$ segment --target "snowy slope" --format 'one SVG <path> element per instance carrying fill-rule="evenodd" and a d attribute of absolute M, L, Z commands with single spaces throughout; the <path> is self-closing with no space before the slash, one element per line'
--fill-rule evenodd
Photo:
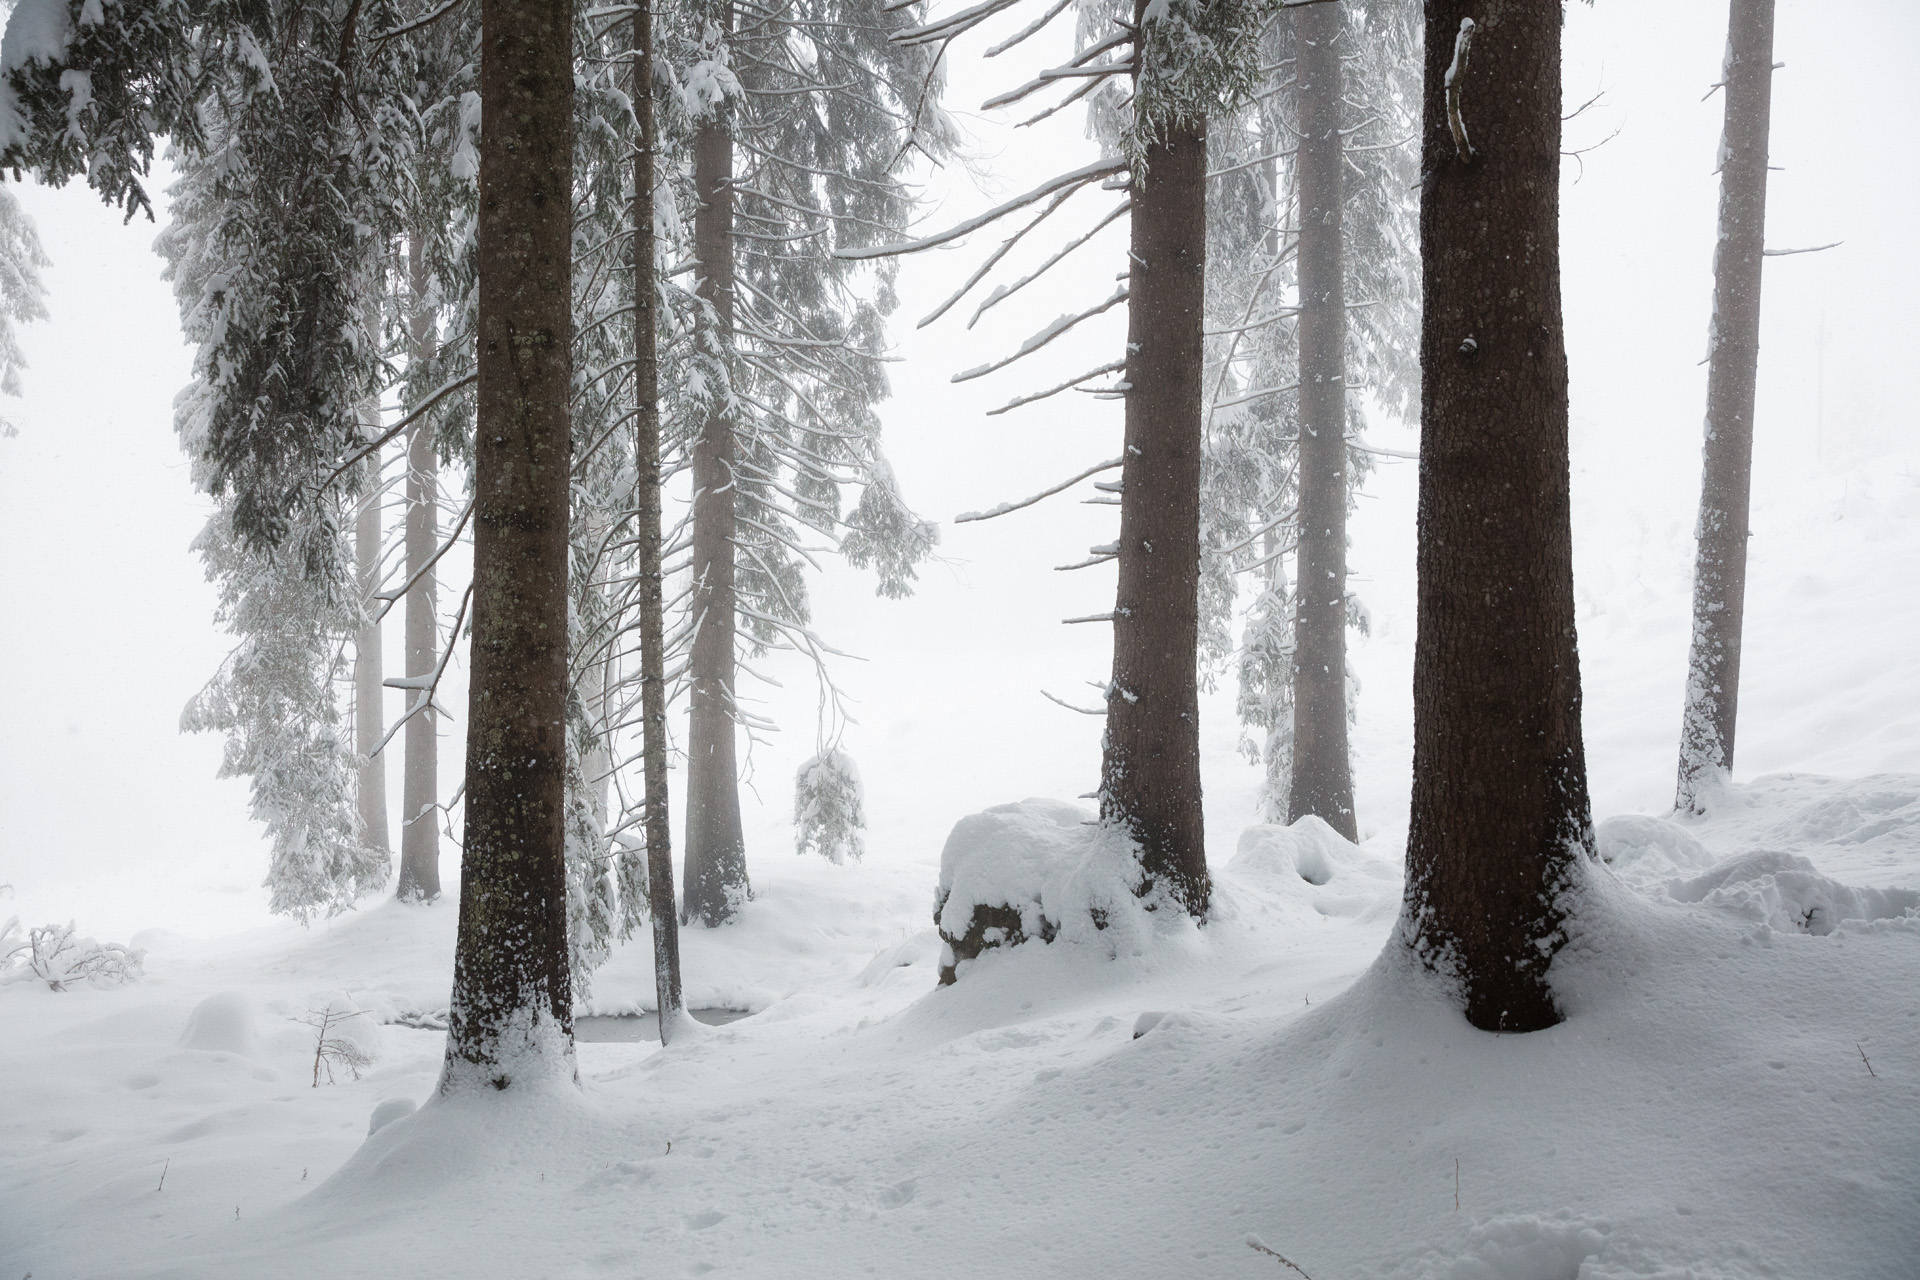
<path fill-rule="evenodd" d="M 824 903 L 770 884 L 732 940 L 739 965 L 808 956 L 809 982 L 747 1020 L 672 1045 L 582 1044 L 578 1094 L 437 1105 L 364 1136 L 381 1099 L 428 1097 L 441 1045 L 437 1033 L 380 1024 L 444 989 L 450 909 L 380 906 L 291 941 L 280 929 L 213 945 L 158 940 L 144 986 L 64 995 L 14 988 L 0 1000 L 8 1106 L 0 1147 L 0 1266 L 41 1277 L 337 1275 L 588 1276 L 894 1276 L 986 1255 L 1038 1276 L 1272 1275 L 1278 1264 L 1244 1244 L 1250 1232 L 1318 1277 L 1908 1276 L 1920 1236 L 1919 894 L 1874 895 L 1878 918 L 1808 935 L 1788 923 L 1834 885 L 1770 861 L 1703 892 L 1701 870 L 1755 849 L 1920 881 L 1920 776 L 1893 774 L 1852 784 L 1802 776 L 1763 779 L 1687 828 L 1645 817 L 1607 823 L 1589 924 L 1560 974 L 1573 1016 L 1550 1032 L 1503 1038 L 1470 1030 L 1424 977 L 1379 954 L 1398 904 L 1397 866 L 1350 846 L 1304 876 L 1289 839 L 1262 828 L 1219 874 L 1223 911 L 1203 933 L 1181 926 L 1129 956 L 1056 945 L 990 956 L 937 992 L 925 912 L 896 916 L 904 941 L 872 950 L 867 906 L 844 900 L 808 943 L 754 920 Z M 294 1018 L 343 995 L 372 1012 L 356 1035 L 376 1058 L 365 1079 L 311 1088 L 312 1036 Z"/>

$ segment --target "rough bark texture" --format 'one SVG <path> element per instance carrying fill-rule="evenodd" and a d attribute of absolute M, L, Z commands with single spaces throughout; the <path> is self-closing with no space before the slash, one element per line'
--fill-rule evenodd
<path fill-rule="evenodd" d="M 1113 663 L 1100 794 L 1102 819 L 1126 827 L 1138 842 L 1147 889 L 1162 888 L 1196 917 L 1205 916 L 1211 892 L 1203 844 L 1196 671 L 1198 610 L 1205 236 L 1206 140 L 1204 120 L 1167 127 L 1133 179 L 1125 443 Z"/>
<path fill-rule="evenodd" d="M 734 586 L 735 486 L 732 466 L 737 442 L 724 398 L 718 396 L 692 452 L 694 616 L 698 621 L 690 662 L 691 691 L 683 920 L 715 926 L 730 919 L 750 893 L 738 796 L 734 708 L 736 605 Z M 713 306 L 716 325 L 699 336 L 702 347 L 724 362 L 732 345 L 734 279 L 733 242 L 732 141 L 724 104 L 698 126 L 694 141 L 694 181 L 700 204 L 695 217 L 695 252 L 700 264 L 696 293 Z M 731 31 L 731 5 L 721 9 L 722 30 Z"/>
<path fill-rule="evenodd" d="M 370 618 L 356 633 L 354 673 L 355 751 L 368 760 L 358 771 L 356 799 L 364 847 L 389 850 L 385 755 L 372 756 L 385 732 L 381 627 Z M 363 609 L 374 604 L 373 593 L 378 590 L 381 539 L 377 459 L 369 465 L 369 486 L 355 520 L 356 582 Z M 377 411 L 372 418 L 377 430 Z"/>
<path fill-rule="evenodd" d="M 633 260 L 635 294 L 636 494 L 640 612 L 643 737 L 644 814 L 650 921 L 653 933 L 657 1010 L 662 1045 L 669 1042 L 683 1004 L 668 797 L 668 744 L 664 674 L 661 454 L 657 344 L 658 326 L 654 236 L 657 129 L 652 100 L 653 33 L 650 8 L 644 4 L 634 11 L 633 41 L 636 52 L 633 101 L 640 133 L 634 159 Z"/>
<path fill-rule="evenodd" d="M 437 595 L 435 570 L 426 568 L 439 547 L 437 459 L 430 419 L 422 417 L 408 429 L 405 543 L 407 580 L 413 582 L 405 598 L 405 675 L 411 678 L 431 675 L 438 661 Z M 412 717 L 403 728 L 404 752 L 402 823 L 402 857 L 396 896 L 407 901 L 431 900 L 441 893 L 438 840 L 437 716 L 431 707 Z M 409 321 L 409 358 L 421 362 L 430 356 L 434 321 L 425 300 L 429 284 L 422 239 L 413 236 L 408 253 L 410 314 Z M 410 690 L 406 696 L 410 707 L 419 695 Z"/>
<path fill-rule="evenodd" d="M 490 1084 L 497 1089 L 573 1073 L 563 834 L 568 577 L 572 69 L 569 0 L 483 0 L 480 87 L 485 103 L 480 150 L 479 218 L 478 416 L 475 437 L 475 546 L 464 849 L 444 1091 Z"/>
<path fill-rule="evenodd" d="M 1593 848 L 1582 739 L 1571 561 L 1566 363 L 1559 282 L 1558 201 L 1561 97 L 1560 5 L 1431 0 L 1427 7 L 1421 226 L 1424 283 L 1414 763 L 1403 935 L 1419 957 L 1459 981 L 1470 1023 L 1484 1029 L 1525 1032 L 1560 1020 L 1546 972 L 1560 944 L 1580 859 Z M 1457 82 L 1472 159 L 1460 157 L 1448 122 L 1444 83 L 1464 17 L 1485 14 Z"/>
<path fill-rule="evenodd" d="M 1348 505 L 1345 374 L 1346 318 L 1342 233 L 1343 165 L 1341 126 L 1342 76 L 1337 38 L 1345 22 L 1337 4 L 1315 4 L 1295 13 L 1297 101 L 1300 134 L 1296 161 L 1301 220 L 1297 264 L 1299 287 L 1299 500 L 1293 701 L 1294 728 L 1288 821 L 1317 815 L 1349 840 L 1358 840 L 1349 754 L 1346 678 L 1346 517 Z"/>
<path fill-rule="evenodd" d="M 1774 0 L 1732 0 L 1726 68 L 1713 317 L 1711 322 L 1702 493 L 1698 520 L 1692 632 L 1675 807 L 1696 810 L 1705 784 L 1732 771 L 1734 756 L 1749 526 L 1749 501 L 1762 282 L 1774 17 Z"/>

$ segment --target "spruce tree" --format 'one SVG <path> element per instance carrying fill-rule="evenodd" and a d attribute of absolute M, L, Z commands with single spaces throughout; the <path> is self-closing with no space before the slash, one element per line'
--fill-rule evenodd
<path fill-rule="evenodd" d="M 1566 358 L 1559 278 L 1558 184 L 1561 130 L 1560 11 L 1557 3 L 1505 7 L 1479 25 L 1467 0 L 1433 0 L 1427 5 L 1422 137 L 1422 395 L 1413 787 L 1401 937 L 1420 960 L 1458 983 L 1469 1022 L 1486 1030 L 1530 1031 L 1561 1020 L 1547 972 L 1561 945 L 1593 841 L 1582 740 L 1571 556 Z"/>
<path fill-rule="evenodd" d="M 1714 257 L 1714 293 L 1708 357 L 1709 370 L 1701 498 L 1697 525 L 1691 637 L 1675 804 L 1682 811 L 1702 812 L 1708 787 L 1729 775 L 1733 766 L 1743 632 L 1755 394 L 1757 373 L 1773 59 L 1774 0 L 1732 0 L 1723 74 L 1725 113 L 1719 148 L 1720 199 Z"/>
<path fill-rule="evenodd" d="M 692 484 L 688 779 L 682 920 L 713 926 L 732 918 L 750 893 L 738 797 L 737 736 L 772 727 L 750 710 L 738 658 L 774 648 L 798 649 L 823 671 L 827 649 L 812 631 L 803 535 L 833 536 L 851 564 L 874 569 L 882 594 L 903 594 L 935 541 L 935 529 L 906 508 L 881 451 L 875 406 L 888 390 L 882 367 L 885 315 L 893 307 L 892 265 L 862 266 L 856 253 L 900 233 L 913 206 L 907 171 L 916 151 L 942 157 L 954 141 L 943 114 L 919 100 L 934 71 L 929 50 L 891 38 L 912 28 L 911 7 L 877 0 L 811 0 L 765 12 L 704 0 L 688 5 L 680 26 L 681 97 L 692 119 L 693 257 L 697 265 L 696 373 L 688 423 Z M 841 505 L 848 484 L 862 487 L 851 511 Z"/>
<path fill-rule="evenodd" d="M 572 7 L 568 0 L 483 0 L 481 15 L 479 198 L 475 241 L 480 292 L 477 325 L 473 619 L 462 881 L 443 1093 L 574 1076 L 564 828 L 567 755 L 568 526 L 571 449 L 568 403 L 572 369 L 571 263 L 573 110 Z"/>
<path fill-rule="evenodd" d="M 39 272 L 49 264 L 32 221 L 11 191 L 0 184 L 0 394 L 16 396 L 21 394 L 20 372 L 26 367 L 15 325 L 45 318 L 45 290 Z M 0 437 L 13 436 L 15 428 L 0 416 Z"/>

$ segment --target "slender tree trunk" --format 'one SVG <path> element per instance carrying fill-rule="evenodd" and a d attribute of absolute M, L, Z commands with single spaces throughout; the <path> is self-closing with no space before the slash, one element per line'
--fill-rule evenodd
<path fill-rule="evenodd" d="M 717 396 L 692 453 L 694 613 L 696 628 L 690 664 L 691 694 L 683 920 L 713 927 L 730 919 L 750 894 L 738 793 L 734 707 L 736 604 L 735 595 L 735 434 L 725 395 Z M 695 216 L 695 251 L 700 264 L 696 294 L 714 308 L 715 325 L 699 336 L 704 350 L 729 365 L 733 339 L 734 288 L 732 146 L 726 103 L 702 120 L 694 137 L 694 182 L 700 204 Z M 723 32 L 731 33 L 732 4 L 724 3 L 717 18 Z"/>
<path fill-rule="evenodd" d="M 1561 87 L 1559 4 L 1508 4 L 1473 35 L 1470 58 L 1455 57 L 1463 19 L 1487 7 L 1469 0 L 1430 0 L 1427 6 L 1421 228 L 1424 281 L 1414 763 L 1403 937 L 1423 961 L 1458 980 L 1471 1024 L 1489 1030 L 1532 1031 L 1560 1020 L 1547 976 L 1592 837 L 1583 750 L 1571 559 L 1566 361 L 1559 281 L 1558 211 Z M 1449 66 L 1459 103 L 1460 148 L 1448 118 Z"/>
<path fill-rule="evenodd" d="M 354 674 L 356 752 L 368 761 L 358 770 L 357 805 L 362 827 L 362 843 L 368 848 L 389 851 L 385 755 L 373 756 L 385 732 L 381 627 L 371 619 L 356 632 Z M 368 462 L 369 488 L 355 519 L 356 585 L 363 608 L 369 608 L 379 587 L 382 536 L 378 457 Z M 378 427 L 377 413 L 372 415 L 374 428 Z"/>
<path fill-rule="evenodd" d="M 1199 567 L 1199 494 L 1202 450 L 1206 152 L 1205 121 L 1168 124 L 1133 176 L 1125 443 L 1113 660 L 1100 793 L 1102 819 L 1126 828 L 1137 841 L 1147 884 L 1161 887 L 1195 917 L 1205 916 L 1211 894 L 1203 841 L 1196 671 Z M 1136 25 L 1143 20 L 1144 0 L 1135 6 Z"/>
<path fill-rule="evenodd" d="M 482 0 L 481 94 L 487 105 L 482 124 L 477 246 L 481 288 L 478 322 L 478 417 L 475 435 L 475 542 L 464 854 L 443 1092 L 574 1077 L 563 836 L 570 443 L 572 57 L 569 0 Z"/>
<path fill-rule="evenodd" d="M 1714 263 L 1715 283 L 1711 328 L 1702 492 L 1698 521 L 1692 632 L 1679 761 L 1676 809 L 1698 811 L 1706 784 L 1730 773 L 1733 767 L 1744 610 L 1754 409 L 1759 342 L 1774 18 L 1774 0 L 1732 0 L 1727 60 L 1723 70 L 1725 113 L 1720 154 L 1721 187 Z"/>
<path fill-rule="evenodd" d="M 652 96 L 654 51 L 651 8 L 644 3 L 634 10 L 633 40 L 636 53 L 633 101 L 640 131 L 634 161 L 633 257 L 635 302 L 637 532 L 640 585 L 641 678 L 643 725 L 644 823 L 659 1028 L 662 1045 L 670 1041 L 683 1004 L 669 814 L 662 563 L 661 431 L 658 397 L 656 256 L 654 238 L 657 129 Z"/>
<path fill-rule="evenodd" d="M 1292 767 L 1288 821 L 1317 815 L 1349 840 L 1358 840 L 1349 753 L 1346 675 L 1346 518 L 1348 501 L 1345 376 L 1346 318 L 1342 232 L 1344 155 L 1340 130 L 1343 87 L 1338 39 L 1345 18 L 1336 4 L 1314 4 L 1294 13 L 1299 136 L 1297 159 L 1301 222 L 1298 256 L 1299 444 L 1298 590 L 1296 594 Z"/>
<path fill-rule="evenodd" d="M 407 436 L 407 462 L 405 543 L 408 580 L 413 582 L 405 598 L 405 673 L 412 678 L 432 675 L 439 658 L 436 575 L 428 565 L 439 548 L 437 456 L 430 419 L 423 418 L 411 424 Z M 402 858 L 397 894 L 403 901 L 430 901 L 441 893 L 438 854 L 438 811 L 437 716 L 431 707 L 412 717 L 402 730 L 404 742 Z M 426 300 L 429 284 L 422 237 L 413 236 L 408 247 L 409 295 L 409 358 L 418 363 L 430 357 L 433 338 L 433 317 Z M 409 706 L 419 694 L 409 691 Z"/>

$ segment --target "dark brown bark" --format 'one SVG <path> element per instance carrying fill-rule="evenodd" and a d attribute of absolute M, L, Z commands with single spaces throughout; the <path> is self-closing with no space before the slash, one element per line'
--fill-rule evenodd
<path fill-rule="evenodd" d="M 683 921 L 715 926 L 731 918 L 750 893 L 738 794 L 734 709 L 736 608 L 734 551 L 736 490 L 733 463 L 737 445 L 724 394 L 717 396 L 692 453 L 694 614 L 697 628 L 690 658 L 691 692 Z M 700 204 L 695 216 L 695 252 L 700 264 L 696 292 L 713 307 L 714 323 L 697 336 L 703 350 L 717 360 L 731 363 L 734 296 L 732 142 L 725 103 L 701 121 L 694 138 L 694 182 Z M 731 31 L 731 4 L 720 6 L 722 31 Z"/>
<path fill-rule="evenodd" d="M 1357 840 L 1349 749 L 1346 680 L 1346 520 L 1348 500 L 1345 375 L 1346 317 L 1342 232 L 1343 158 L 1341 127 L 1342 78 L 1338 37 L 1345 21 L 1337 4 L 1315 4 L 1294 13 L 1299 137 L 1296 164 L 1301 219 L 1297 263 L 1299 291 L 1298 589 L 1296 593 L 1292 761 L 1288 821 L 1317 815 L 1349 840 Z"/>
<path fill-rule="evenodd" d="M 1138 843 L 1147 890 L 1161 888 L 1195 917 L 1204 917 L 1211 899 L 1202 820 L 1196 669 L 1198 610 L 1205 234 L 1206 132 L 1203 120 L 1170 124 L 1150 146 L 1133 176 L 1125 440 L 1113 656 L 1100 793 L 1102 819 L 1126 828 Z"/>
<path fill-rule="evenodd" d="M 430 414 L 415 421 L 408 429 L 405 534 L 406 570 L 410 586 L 404 603 L 405 675 L 411 678 L 431 676 L 439 660 L 436 574 L 428 566 L 439 547 L 437 457 Z M 401 867 L 396 896 L 405 901 L 431 900 L 441 894 L 438 839 L 437 715 L 430 707 L 409 719 L 403 730 L 404 748 Z M 429 280 L 422 237 L 412 236 L 408 248 L 409 300 L 409 359 L 420 363 L 431 357 L 433 318 L 427 300 Z M 409 707 L 421 695 L 416 691 L 407 691 Z"/>
<path fill-rule="evenodd" d="M 385 733 L 381 638 L 381 626 L 370 618 L 356 633 L 354 675 L 355 701 L 355 750 L 370 759 L 358 770 L 356 800 L 362 827 L 361 843 L 367 848 L 389 850 L 385 755 L 373 756 Z M 368 492 L 362 496 L 355 523 L 356 584 L 363 609 L 375 605 L 373 594 L 378 588 L 382 532 L 379 487 L 379 461 L 377 454 L 366 466 Z M 363 419 L 378 429 L 377 404 L 363 411 Z"/>
<path fill-rule="evenodd" d="M 478 415 L 475 436 L 475 540 L 464 852 L 444 1091 L 573 1075 L 563 836 L 568 577 L 572 68 L 569 0 L 483 0 L 480 90 L 486 104 L 481 135 L 477 246 L 480 286 L 478 325 Z"/>
<path fill-rule="evenodd" d="M 1456 80 L 1469 158 L 1463 158 L 1449 125 L 1445 81 L 1463 19 L 1488 7 L 1463 0 L 1431 0 L 1427 7 L 1421 226 L 1424 291 L 1413 792 L 1402 935 L 1424 962 L 1456 977 L 1473 1026 L 1526 1032 L 1560 1020 L 1546 972 L 1560 944 L 1581 857 L 1593 848 L 1582 739 L 1571 559 L 1566 363 L 1559 280 L 1560 6 L 1553 2 L 1495 6 L 1473 38 L 1470 58 Z"/>
<path fill-rule="evenodd" d="M 1732 771 L 1734 757 L 1749 528 L 1750 481 L 1761 302 L 1774 20 L 1774 0 L 1733 0 L 1731 5 L 1720 172 L 1721 186 L 1714 264 L 1715 284 L 1710 337 L 1708 393 L 1693 602 L 1693 625 L 1679 761 L 1676 808 L 1698 809 L 1705 784 Z"/>
<path fill-rule="evenodd" d="M 635 319 L 637 569 L 640 580 L 641 673 L 643 732 L 644 823 L 659 1028 L 662 1045 L 669 1043 L 682 1002 L 678 929 L 671 849 L 663 627 L 661 452 L 657 349 L 658 326 L 654 236 L 657 129 L 652 97 L 653 73 L 652 13 L 648 4 L 637 6 L 633 23 L 635 66 L 632 99 L 639 127 L 634 159 L 633 252 Z"/>

